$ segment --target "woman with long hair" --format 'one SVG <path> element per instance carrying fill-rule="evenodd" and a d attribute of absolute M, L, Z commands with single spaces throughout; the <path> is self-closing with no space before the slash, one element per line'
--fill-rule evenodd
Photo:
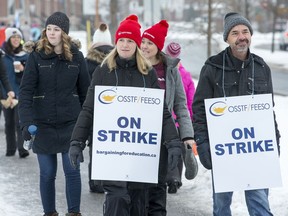
<path fill-rule="evenodd" d="M 7 148 L 6 152 L 6 156 L 14 156 L 18 148 L 18 150 L 20 159 L 28 156 L 29 152 L 23 148 L 23 143 L 24 141 L 22 137 L 19 121 L 18 108 L 17 103 L 18 105 L 19 88 L 21 80 L 27 59 L 28 55 L 23 49 L 21 42 L 23 38 L 22 34 L 20 30 L 16 28 L 8 27 L 5 31 L 5 41 L 2 46 L 2 48 L 5 53 L 3 60 L 6 70 L 9 82 L 15 94 L 16 95 L 7 95 L 6 89 L 2 87 L 3 99 L 6 99 L 7 105 L 3 106 L 3 110 L 5 121 L 5 129 Z"/>
<path fill-rule="evenodd" d="M 84 57 L 82 53 L 69 36 L 69 18 L 63 12 L 54 12 L 46 21 L 45 28 L 42 33 L 41 39 L 33 46 L 28 59 L 20 88 L 19 106 L 19 110 L 22 133 L 24 140 L 30 140 L 31 136 L 27 128 L 34 123 L 38 127 L 32 150 L 36 153 L 40 169 L 40 193 L 45 216 L 57 216 L 55 193 L 55 182 L 57 170 L 57 156 L 59 153 L 62 157 L 62 163 L 66 181 L 66 196 L 68 208 L 68 212 L 65 216 L 81 216 L 80 210 L 81 190 L 81 182 L 80 171 L 73 169 L 69 161 L 68 153 L 70 137 L 85 98 L 90 79 Z"/>
<path fill-rule="evenodd" d="M 96 85 L 113 86 L 128 86 L 148 88 L 159 88 L 157 80 L 157 76 L 150 64 L 142 54 L 140 48 L 141 39 L 140 26 L 137 15 L 130 15 L 120 23 L 115 35 L 115 40 L 116 46 L 103 61 L 101 65 L 97 67 L 93 75 L 91 83 L 81 112 L 79 116 L 72 135 L 69 153 L 71 163 L 75 168 L 79 167 L 79 162 L 83 162 L 83 156 L 82 152 L 85 147 L 85 141 L 88 137 L 90 133 L 90 129 L 93 123 L 94 105 L 94 90 Z M 104 181 L 103 186 L 105 193 L 105 201 L 103 210 L 105 216 L 146 216 L 146 201 L 145 192 L 148 187 L 154 185 L 140 182 L 116 181 Z M 163 122 L 162 145 L 165 146 L 170 153 L 171 158 L 178 158 L 181 154 L 181 144 L 170 113 L 164 104 Z M 145 118 L 149 119 L 150 117 L 148 113 Z M 151 119 L 151 123 L 157 119 Z M 100 164 L 105 167 L 106 164 Z M 176 167 L 175 163 L 172 164 Z"/>

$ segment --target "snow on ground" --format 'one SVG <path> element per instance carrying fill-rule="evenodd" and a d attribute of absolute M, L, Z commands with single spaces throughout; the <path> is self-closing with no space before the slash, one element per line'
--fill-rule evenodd
<path fill-rule="evenodd" d="M 288 97 L 280 96 L 275 96 L 275 111 L 281 135 L 281 153 L 280 162 L 282 174 L 283 187 L 277 188 L 271 188 L 270 193 L 270 204 L 274 216 L 288 216 L 288 148 L 288 136 L 287 113 Z M 183 185 L 177 194 L 168 196 L 168 203 L 187 202 L 187 208 L 207 209 L 207 212 L 211 212 L 212 208 L 211 189 L 211 173 L 208 171 L 199 163 L 199 172 L 197 177 L 192 181 L 188 181 L 183 178 Z M 255 32 L 252 39 L 253 41 L 251 50 L 265 59 L 269 63 L 273 63 L 288 69 L 288 52 L 276 51 L 272 54 L 270 51 L 257 48 L 255 46 L 259 44 L 270 43 L 271 39 L 271 35 L 265 35 Z M 4 198 L 8 195 L 3 193 L 4 189 L 7 186 L 2 182 L 6 182 L 10 175 L 9 173 L 0 173 L 0 215 L 11 216 L 24 214 L 15 204 L 20 197 L 15 197 L 15 202 L 9 202 Z M 234 216 L 243 216 L 248 215 L 246 208 L 243 192 L 235 192 L 233 199 L 232 210 Z M 71 32 L 71 36 L 75 38 L 79 38 L 82 43 L 82 51 L 84 55 L 87 53 L 86 33 L 82 31 L 80 32 Z M 171 37 L 186 38 L 192 39 L 197 37 L 199 39 L 199 35 L 187 33 L 188 34 L 176 34 L 170 35 Z M 218 41 L 223 41 L 222 36 L 223 35 L 219 35 Z M 13 188 L 9 196 L 9 197 L 13 196 Z M 30 194 L 25 189 L 25 195 Z M 223 47 L 228 46 L 223 42 Z M 213 215 L 211 214 L 203 215 L 205 216 Z M 1 138 L 4 139 L 4 134 Z M 1 166 L 4 164 L 0 162 Z"/>
<path fill-rule="evenodd" d="M 275 108 L 276 117 L 281 136 L 280 142 L 281 144 L 281 153 L 280 162 L 283 186 L 279 188 L 271 188 L 269 197 L 272 213 L 273 211 L 274 216 L 288 216 L 288 205 L 287 207 L 288 199 L 288 147 L 287 145 L 288 141 L 287 124 L 287 114 L 288 96 L 275 96 Z M 271 44 L 272 38 L 272 34 L 261 34 L 255 31 L 252 37 L 251 52 L 252 52 L 260 56 L 269 64 L 276 65 L 287 70 L 288 68 L 288 52 L 280 51 L 276 49 L 272 54 L 270 50 L 264 49 L 260 49 L 258 45 L 267 45 Z M 194 196 L 199 196 L 200 200 L 196 207 L 200 209 L 205 208 L 212 208 L 212 206 L 209 207 L 206 205 L 212 205 L 211 192 L 211 180 L 210 172 L 204 169 L 202 165 L 200 165 L 201 168 L 197 177 L 195 185 L 193 187 Z M 233 197 L 232 208 L 232 212 L 233 216 L 239 216 L 248 215 L 246 208 L 245 199 L 242 192 L 235 192 Z M 220 50 L 224 50 L 227 45 L 223 40 L 223 35 L 215 35 L 214 39 L 219 42 Z M 199 38 L 199 35 L 191 34 L 174 34 L 170 37 L 181 37 L 184 39 Z M 207 195 L 207 190 L 210 191 L 209 197 Z M 277 45 L 277 35 L 276 38 L 275 48 Z M 196 79 L 194 84 L 197 84 Z M 205 201 L 207 198 L 209 202 Z"/>

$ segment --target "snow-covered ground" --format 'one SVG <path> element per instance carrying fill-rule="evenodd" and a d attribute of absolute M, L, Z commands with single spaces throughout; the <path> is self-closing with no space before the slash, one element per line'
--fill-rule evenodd
<path fill-rule="evenodd" d="M 271 188 L 269 197 L 271 210 L 275 216 L 288 216 L 288 158 L 288 132 L 287 114 L 288 96 L 274 96 L 276 117 L 281 135 L 280 144 L 281 142 L 281 151 L 280 162 L 283 186 L 279 188 Z M 211 173 L 200 165 L 199 174 L 193 182 L 185 180 L 183 186 L 180 190 L 189 190 L 193 191 L 193 196 L 198 196 L 197 203 L 191 203 L 192 207 L 194 204 L 198 209 L 209 208 L 212 212 L 211 183 Z M 270 45 L 272 40 L 272 34 L 261 34 L 255 31 L 252 37 L 251 52 L 252 52 L 260 56 L 270 65 L 275 65 L 284 69 L 288 70 L 288 52 L 280 51 L 276 49 L 272 54 L 270 50 L 264 49 L 260 49 L 258 45 Z M 232 212 L 233 216 L 244 216 L 249 215 L 247 210 L 243 193 L 238 191 L 234 193 L 232 205 Z M 199 35 L 191 33 L 185 34 L 174 33 L 170 34 L 170 40 L 181 38 L 193 40 L 194 39 L 199 39 Z M 223 40 L 223 35 L 214 35 L 214 39 L 219 43 L 220 50 L 224 49 L 227 45 Z M 276 47 L 277 45 L 277 35 L 276 37 Z M 195 80 L 196 86 L 197 84 L 197 80 Z M 185 201 L 189 201 L 189 199 Z"/>
<path fill-rule="evenodd" d="M 280 96 L 275 95 L 275 110 L 281 134 L 281 153 L 280 162 L 282 174 L 283 187 L 277 188 L 271 188 L 270 193 L 270 206 L 275 216 L 288 216 L 288 145 L 288 136 L 287 113 L 288 97 Z M 211 213 L 206 215 L 200 214 L 206 216 L 212 215 L 211 182 L 211 173 L 208 171 L 199 163 L 199 171 L 197 176 L 193 181 L 189 181 L 183 178 L 183 185 L 180 189 L 177 194 L 168 196 L 168 205 L 175 204 L 185 202 L 187 207 L 201 210 L 205 209 Z M 13 189 L 12 187 L 9 194 L 3 193 L 8 186 L 3 182 L 6 182 L 11 174 L 7 173 L 0 173 L 0 214 L 4 216 L 28 215 L 26 211 L 25 215 L 21 209 L 15 204 L 19 203 L 19 200 L 24 198 L 29 199 L 29 191 L 35 191 L 35 182 L 33 188 L 23 188 L 23 196 L 19 197 L 17 196 L 13 197 Z M 257 48 L 254 47 L 259 44 L 269 44 L 271 41 L 271 35 L 269 34 L 265 35 L 255 32 L 252 39 L 253 41 L 251 50 L 265 59 L 268 63 L 275 64 L 288 69 L 288 52 L 276 51 L 272 54 L 270 51 Z M 235 192 L 232 207 L 233 216 L 244 216 L 248 215 L 246 208 L 243 192 Z M 85 36 L 85 32 L 71 32 L 72 37 L 81 39 L 82 45 L 82 51 L 84 55 L 87 53 L 87 45 Z M 179 37 L 192 39 L 200 36 L 195 34 L 180 34 L 173 33 L 170 37 L 181 38 Z M 31 208 L 31 216 L 38 215 Z M 33 202 L 40 206 L 40 201 L 34 200 Z M 0 161 L 0 167 L 7 165 Z M 222 35 L 219 35 L 219 41 L 222 41 Z M 35 169 L 35 173 L 31 173 L 31 175 L 38 175 Z M 20 163 L 21 167 L 25 166 L 25 163 Z M 168 213 L 169 216 L 178 216 L 176 215 L 172 215 Z M 227 45 L 223 43 L 223 48 Z M 196 79 L 194 83 L 198 83 Z M 4 135 L 0 138 L 4 139 Z M 18 179 L 22 179 L 20 175 Z M 11 203 L 11 195 L 13 198 Z M 24 201 L 22 205 L 26 205 Z M 38 205 L 36 209 L 40 209 Z"/>
<path fill-rule="evenodd" d="M 270 204 L 274 216 L 288 216 L 288 205 L 287 207 L 288 199 L 288 132 L 287 115 L 288 97 L 280 96 L 275 95 L 275 111 L 278 124 L 281 135 L 281 152 L 280 163 L 282 174 L 283 187 L 279 188 L 271 188 L 270 193 Z M 184 201 L 189 203 L 189 197 L 193 191 L 193 196 L 197 196 L 198 198 L 192 200 L 197 200 L 197 203 L 191 203 L 191 205 L 201 209 L 209 208 L 212 209 L 211 188 L 211 173 L 205 169 L 201 164 L 199 173 L 195 180 L 191 181 L 188 181 L 183 178 L 183 185 L 179 192 L 185 190 L 190 191 L 191 193 L 187 193 L 187 200 Z M 264 34 L 254 32 L 252 37 L 251 52 L 252 52 L 260 56 L 269 64 L 273 64 L 283 68 L 288 69 L 288 52 L 280 51 L 276 49 L 272 54 L 270 50 L 264 49 L 259 49 L 257 45 L 271 44 L 272 38 L 272 33 Z M 234 216 L 241 216 L 248 215 L 245 202 L 245 199 L 242 192 L 235 192 L 232 205 L 232 211 Z M 176 39 L 180 40 L 180 38 L 184 40 L 187 39 L 192 40 L 201 37 L 199 34 L 191 33 L 187 33 L 171 32 L 168 36 L 170 40 Z M 220 50 L 225 48 L 227 45 L 223 40 L 222 34 L 216 34 L 213 39 L 219 43 Z M 179 202 L 178 197 L 170 196 L 170 200 L 174 202 Z M 86 53 L 87 46 L 84 46 L 82 52 Z M 275 39 L 277 47 L 277 34 Z M 75 35 L 79 36 L 81 34 L 77 33 Z M 194 81 L 197 85 L 197 80 Z M 74 34 L 72 33 L 72 38 Z"/>

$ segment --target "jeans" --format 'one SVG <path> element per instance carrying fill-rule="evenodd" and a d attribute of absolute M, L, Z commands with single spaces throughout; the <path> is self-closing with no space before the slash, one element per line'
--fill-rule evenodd
<path fill-rule="evenodd" d="M 245 198 L 248 211 L 250 216 L 273 216 L 273 215 L 270 211 L 268 196 L 269 190 L 267 189 L 260 189 L 256 190 L 249 190 L 245 191 Z M 230 208 L 232 200 L 233 192 L 215 193 L 213 191 L 213 216 L 231 216 L 231 210 Z"/>
<path fill-rule="evenodd" d="M 57 154 L 37 154 L 38 161 L 40 170 L 40 191 L 43 208 L 45 214 L 56 212 L 55 195 L 55 182 L 57 170 Z M 63 169 L 65 174 L 66 186 L 66 197 L 68 208 L 68 212 L 71 213 L 73 212 L 76 213 L 80 212 L 81 190 L 81 184 L 80 169 L 74 169 L 71 165 L 69 160 L 68 153 L 62 153 L 62 159 Z"/>

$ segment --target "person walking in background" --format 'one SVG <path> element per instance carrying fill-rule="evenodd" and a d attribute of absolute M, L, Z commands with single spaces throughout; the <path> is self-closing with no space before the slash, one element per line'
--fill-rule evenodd
<path fill-rule="evenodd" d="M 141 49 L 145 57 L 150 61 L 157 73 L 158 81 L 160 88 L 165 89 L 165 97 L 168 109 L 172 115 L 173 111 L 177 117 L 177 121 L 179 125 L 179 135 L 185 146 L 192 146 L 194 142 L 193 138 L 194 134 L 192 124 L 186 104 L 186 98 L 180 74 L 177 66 L 179 62 L 179 59 L 172 58 L 162 52 L 169 25 L 166 20 L 162 20 L 144 31 L 142 35 Z M 163 172 L 159 174 L 158 184 L 154 187 L 150 188 L 148 194 L 148 215 L 166 215 L 166 207 L 167 191 L 166 178 L 167 174 L 166 169 L 161 169 Z M 166 148 L 161 148 L 160 166 L 166 166 L 167 161 L 162 160 L 167 153 Z M 175 183 L 176 184 L 180 183 L 180 179 L 178 179 Z"/>
<path fill-rule="evenodd" d="M 88 67 L 89 73 L 92 79 L 92 77 L 93 73 L 98 65 L 100 65 L 103 60 L 112 49 L 114 48 L 112 44 L 111 33 L 110 33 L 108 25 L 104 23 L 101 23 L 98 29 L 94 32 L 93 37 L 92 45 L 88 51 L 87 54 L 86 60 Z"/>
<path fill-rule="evenodd" d="M 19 156 L 20 158 L 24 158 L 28 156 L 29 152 L 23 148 L 24 139 L 23 140 L 19 122 L 18 107 L 17 105 L 18 103 L 19 88 L 24 69 L 28 56 L 28 55 L 23 49 L 21 42 L 23 38 L 22 34 L 19 29 L 15 28 L 8 27 L 5 31 L 5 41 L 2 46 L 2 48 L 5 53 L 3 60 L 6 70 L 9 82 L 12 88 L 15 95 L 8 95 L 6 89 L 2 87 L 2 91 L 3 99 L 5 99 L 9 106 L 4 107 L 3 111 L 5 120 L 5 131 L 7 147 L 6 156 L 14 156 L 18 148 Z"/>
<path fill-rule="evenodd" d="M 72 41 L 69 35 L 69 19 L 66 14 L 60 12 L 56 12 L 47 18 L 45 28 L 42 32 L 41 38 L 31 49 L 20 88 L 19 101 L 19 111 L 21 127 L 24 140 L 30 140 L 31 136 L 27 129 L 32 123 L 38 127 L 37 132 L 32 149 L 37 155 L 40 171 L 40 191 L 43 208 L 45 216 L 57 216 L 55 182 L 57 170 L 57 156 L 59 152 L 62 157 L 63 170 L 65 174 L 66 194 L 68 209 L 66 216 L 81 216 L 80 210 L 81 190 L 81 182 L 80 171 L 73 169 L 70 163 L 68 155 L 70 137 L 85 98 L 90 81 L 86 63 L 83 55 Z"/>
<path fill-rule="evenodd" d="M 3 22 L 1 22 L 0 27 L 0 46 L 2 46 L 2 45 L 5 41 L 5 29 L 7 28 L 5 23 Z"/>
<path fill-rule="evenodd" d="M 151 65 L 143 55 L 140 49 L 141 39 L 140 26 L 137 15 L 130 15 L 121 22 L 115 34 L 115 40 L 116 46 L 108 55 L 104 60 L 101 65 L 96 68 L 81 112 L 76 123 L 71 139 L 71 146 L 69 152 L 71 162 L 77 169 L 79 166 L 79 162 L 83 162 L 83 156 L 82 152 L 85 147 L 85 141 L 88 137 L 93 123 L 94 97 L 94 93 L 95 85 L 116 86 L 128 86 L 148 88 L 159 88 L 157 80 L 157 76 Z M 103 181 L 103 186 L 105 193 L 105 200 L 103 209 L 105 216 L 146 216 L 145 196 L 146 188 L 153 185 L 146 183 L 118 181 Z M 160 157 L 165 157 L 164 167 L 163 164 L 158 168 L 167 170 L 168 162 L 167 151 L 170 157 L 170 169 L 176 168 L 176 163 L 181 154 L 181 144 L 171 115 L 164 102 L 162 141 L 162 146 L 166 151 L 164 155 L 161 154 Z M 99 164 L 99 166 L 105 166 L 105 164 Z"/>
<path fill-rule="evenodd" d="M 6 99 L 2 99 L 3 97 L 2 89 L 0 87 L 0 96 L 1 102 L 0 111 L 0 115 L 1 117 L 2 107 L 6 108 L 6 109 L 12 106 L 12 107 L 14 106 L 12 102 L 13 102 L 13 98 L 15 97 L 15 94 L 9 82 L 8 77 L 6 72 L 6 68 L 5 66 L 2 58 L 5 54 L 5 53 L 1 48 L 0 50 L 0 78 L 1 84 L 4 88 L 6 90 L 8 98 Z M 9 156 L 8 154 L 7 156 Z"/>
<path fill-rule="evenodd" d="M 93 73 L 98 65 L 102 64 L 101 63 L 107 55 L 113 48 L 112 42 L 111 39 L 111 34 L 108 27 L 106 23 L 101 23 L 99 27 L 95 32 L 93 36 L 93 43 L 87 54 L 86 61 L 91 79 L 93 74 Z M 104 192 L 103 187 L 100 180 L 92 180 L 91 178 L 92 156 L 92 147 L 93 143 L 92 138 L 92 134 L 88 138 L 89 156 L 90 158 L 88 166 L 89 188 L 91 192 L 102 193 Z"/>
<path fill-rule="evenodd" d="M 26 42 L 30 40 L 31 40 L 31 28 L 27 20 L 25 20 L 23 24 L 23 25 L 20 26 L 20 30 L 22 31 L 23 35 L 24 38 L 22 39 Z"/>
<path fill-rule="evenodd" d="M 178 64 L 178 69 L 181 76 L 182 81 L 186 96 L 187 104 L 187 108 L 189 112 L 191 120 L 193 117 L 192 105 L 195 92 L 195 85 L 190 72 L 186 70 L 186 69 L 180 61 Z M 179 43 L 175 42 L 171 42 L 166 46 L 165 53 L 171 57 L 174 58 L 179 58 L 179 57 L 181 54 L 181 47 Z"/>
<path fill-rule="evenodd" d="M 188 157 L 190 157 L 190 161 L 192 161 L 193 165 L 192 164 L 193 169 L 192 174 L 187 176 L 187 171 L 186 173 L 186 177 L 189 181 L 190 180 L 195 178 L 198 172 L 198 166 L 197 161 L 194 155 L 192 155 L 193 152 L 192 152 L 183 145 L 182 152 L 182 156 L 179 161 L 177 166 L 178 170 L 176 169 L 171 172 L 167 174 L 168 192 L 169 193 L 176 193 L 178 188 L 182 186 L 182 180 L 183 160 L 185 163 L 185 167 L 186 165 L 185 159 L 186 155 L 186 151 L 189 151 L 190 154 L 187 154 Z M 178 69 L 181 76 L 182 82 L 184 89 L 186 97 L 186 105 L 190 115 L 191 121 L 192 121 L 193 114 L 192 109 L 192 104 L 195 92 L 195 86 L 190 73 L 184 67 L 180 61 L 178 64 Z M 177 58 L 179 57 L 181 52 L 181 48 L 180 44 L 175 42 L 171 42 L 166 46 L 165 53 L 171 57 L 173 58 Z M 173 112 L 173 116 L 176 122 L 177 127 L 179 127 L 179 125 L 177 121 L 177 117 Z M 196 148 L 196 144 L 194 143 L 192 147 L 192 149 Z M 190 166 L 191 168 L 191 164 L 189 164 L 188 167 Z"/>
<path fill-rule="evenodd" d="M 224 28 L 223 39 L 229 46 L 218 54 L 207 59 L 201 71 L 199 81 L 196 90 L 192 107 L 193 111 L 193 122 L 195 133 L 195 140 L 197 144 L 197 149 L 200 160 L 203 166 L 210 171 L 213 167 L 211 160 L 211 156 L 208 133 L 205 109 L 204 100 L 208 98 L 212 98 L 271 93 L 273 94 L 271 72 L 269 67 L 262 58 L 250 52 L 250 46 L 253 33 L 253 29 L 250 23 L 246 18 L 235 12 L 232 12 L 225 15 L 224 22 Z M 258 189 L 256 190 L 246 190 L 245 193 L 246 204 L 250 215 L 272 216 L 269 205 L 268 194 L 268 189 Z M 228 216 L 232 215 L 230 205 L 231 207 L 233 192 L 215 193 L 213 187 L 213 216 Z M 279 145 L 280 136 L 275 119 L 276 135 L 277 144 Z"/>

